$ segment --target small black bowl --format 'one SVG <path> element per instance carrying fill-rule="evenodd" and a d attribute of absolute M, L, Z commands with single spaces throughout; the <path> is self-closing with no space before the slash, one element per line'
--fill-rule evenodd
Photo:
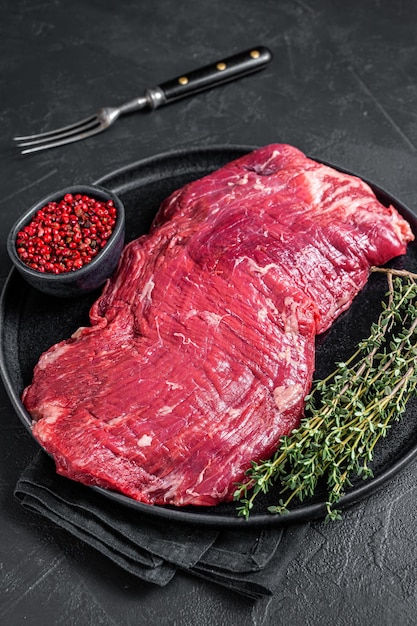
<path fill-rule="evenodd" d="M 103 285 L 116 268 L 124 245 L 125 233 L 125 212 L 124 207 L 118 196 L 103 187 L 92 185 L 74 185 L 53 193 L 39 201 L 17 220 L 8 235 L 7 244 L 8 253 L 16 269 L 31 286 L 49 295 L 60 297 L 75 297 L 91 292 Z M 16 249 L 16 237 L 20 230 L 29 223 L 38 211 L 50 202 L 58 202 L 63 199 L 66 194 L 82 194 L 103 201 L 112 200 L 117 210 L 116 223 L 107 243 L 101 250 L 90 262 L 79 269 L 59 274 L 43 273 L 31 268 L 20 259 Z"/>

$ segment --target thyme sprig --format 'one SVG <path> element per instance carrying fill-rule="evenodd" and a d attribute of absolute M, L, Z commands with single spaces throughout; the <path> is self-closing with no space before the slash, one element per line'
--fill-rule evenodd
<path fill-rule="evenodd" d="M 361 341 L 348 360 L 336 364 L 336 369 L 327 377 L 313 384 L 312 390 L 306 398 L 305 415 L 298 428 L 289 435 L 282 437 L 278 448 L 272 459 L 252 463 L 246 474 L 248 480 L 237 485 L 233 498 L 239 502 L 238 515 L 248 518 L 259 494 L 268 492 L 271 486 L 277 482 L 281 485 L 280 498 L 277 504 L 267 508 L 271 513 L 286 514 L 293 500 L 303 501 L 314 494 L 319 482 L 325 480 L 327 485 L 326 520 L 340 519 L 341 511 L 335 506 L 351 484 L 351 478 L 355 475 L 364 479 L 374 476 L 370 464 L 373 459 L 375 447 L 380 438 L 386 436 L 392 422 L 400 419 L 411 396 L 416 395 L 417 373 L 417 275 L 407 271 L 378 268 L 372 268 L 372 272 L 383 272 L 387 275 L 388 289 L 378 321 L 372 324 L 368 338 Z"/>

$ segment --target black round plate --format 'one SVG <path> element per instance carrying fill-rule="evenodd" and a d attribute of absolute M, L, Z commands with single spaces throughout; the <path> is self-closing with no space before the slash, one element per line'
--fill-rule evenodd
<path fill-rule="evenodd" d="M 16 270 L 12 270 L 4 287 L 0 304 L 0 369 L 5 386 L 17 414 L 30 433 L 31 420 L 20 400 L 21 391 L 31 381 L 33 369 L 41 353 L 57 342 L 68 337 L 78 326 L 88 324 L 88 311 L 100 292 L 92 293 L 80 299 L 58 299 L 41 294 L 24 282 Z M 162 200 L 185 183 L 203 176 L 253 149 L 247 146 L 214 147 L 171 152 L 135 163 L 101 178 L 97 183 L 117 193 L 124 203 L 126 211 L 126 240 L 130 241 L 148 230 Z M 323 517 L 325 510 L 325 492 L 318 493 L 311 500 L 298 504 L 284 517 L 267 513 L 266 507 L 278 501 L 278 487 L 259 498 L 248 522 L 237 516 L 235 503 L 221 504 L 215 507 L 189 507 L 181 508 L 152 506 L 137 502 L 123 495 L 99 488 L 92 488 L 110 499 L 148 515 L 174 521 L 203 525 L 244 528 L 259 525 L 277 525 Z M 368 336 L 371 323 L 376 320 L 387 288 L 385 276 L 372 274 L 368 283 L 352 304 L 349 310 L 338 319 L 327 333 L 317 339 L 316 378 L 321 378 L 331 371 L 335 362 L 347 358 L 361 339 Z M 417 452 L 417 402 L 410 402 L 405 414 L 400 421 L 394 423 L 387 437 L 378 444 L 373 464 L 374 478 L 366 480 L 357 479 L 340 502 L 340 507 L 346 507 L 372 493 L 413 459 Z M 394 205 L 412 225 L 413 231 L 417 232 L 417 217 L 398 200 L 367 180 L 382 203 Z M 414 241 L 409 247 L 406 255 L 395 260 L 393 264 L 397 267 L 417 271 L 417 245 Z"/>

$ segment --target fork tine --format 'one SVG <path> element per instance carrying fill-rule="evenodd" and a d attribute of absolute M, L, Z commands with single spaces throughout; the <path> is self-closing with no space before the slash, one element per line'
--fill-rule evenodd
<path fill-rule="evenodd" d="M 66 127 L 66 129 L 60 129 L 36 136 L 29 136 L 27 140 L 18 142 L 18 147 L 32 146 L 53 141 L 57 141 L 63 139 L 86 132 L 90 130 L 94 130 L 95 127 L 100 126 L 100 120 L 94 115 L 89 121 Z"/>
<path fill-rule="evenodd" d="M 14 137 L 14 141 L 30 141 L 41 140 L 44 138 L 49 139 L 58 134 L 74 131 L 81 130 L 80 127 L 98 120 L 97 119 L 97 115 L 94 114 L 78 122 L 62 127 L 49 131 L 42 133 L 23 136 Z"/>
<path fill-rule="evenodd" d="M 52 141 L 48 143 L 35 143 L 20 144 L 20 146 L 26 145 L 30 146 L 21 151 L 21 154 L 26 154 L 52 148 L 57 147 L 89 137 L 100 132 L 104 130 L 105 128 L 101 126 L 97 126 L 97 127 L 75 135 L 65 135 L 59 139 Z"/>

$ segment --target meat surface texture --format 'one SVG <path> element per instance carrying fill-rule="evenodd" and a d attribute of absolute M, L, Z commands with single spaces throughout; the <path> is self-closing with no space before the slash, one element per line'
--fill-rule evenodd
<path fill-rule="evenodd" d="M 23 392 L 23 401 L 33 420 L 33 435 L 54 458 L 58 472 L 74 480 L 111 489 L 148 504 L 211 505 L 232 499 L 235 481 L 242 481 L 252 459 L 265 459 L 275 451 L 281 437 L 298 425 L 314 371 L 315 336 L 327 329 L 366 283 L 371 265 L 379 265 L 405 252 L 407 243 L 414 238 L 409 226 L 394 208 L 382 206 L 366 183 L 309 159 L 294 147 L 277 144 L 261 148 L 176 191 L 162 204 L 149 233 L 126 245 L 119 267 L 90 311 L 91 326 L 78 329 L 72 337 L 50 348 L 38 361 L 31 385 Z"/>

